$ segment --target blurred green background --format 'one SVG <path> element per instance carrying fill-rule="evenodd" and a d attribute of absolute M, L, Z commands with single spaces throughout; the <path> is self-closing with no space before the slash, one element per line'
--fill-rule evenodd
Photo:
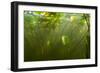
<path fill-rule="evenodd" d="M 34 61 L 39 61 L 56 60 L 62 60 L 79 59 L 86 59 L 90 58 L 90 15 L 85 13 L 76 13 L 58 12 L 50 12 L 32 11 L 26 11 L 28 10 L 24 11 L 24 60 L 25 62 Z"/>

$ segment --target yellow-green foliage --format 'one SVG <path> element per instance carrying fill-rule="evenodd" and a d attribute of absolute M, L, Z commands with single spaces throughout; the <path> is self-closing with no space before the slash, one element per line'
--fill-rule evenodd
<path fill-rule="evenodd" d="M 89 14 L 79 13 L 73 13 L 55 12 L 49 12 L 31 11 L 24 11 L 24 61 L 37 61 L 52 60 L 75 59 L 85 59 L 90 58 L 90 18 Z"/>

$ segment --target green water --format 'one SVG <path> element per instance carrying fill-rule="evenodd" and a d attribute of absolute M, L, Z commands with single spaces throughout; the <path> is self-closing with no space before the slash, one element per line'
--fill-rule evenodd
<path fill-rule="evenodd" d="M 24 11 L 24 60 L 25 62 L 32 61 L 39 61 L 56 60 L 62 60 L 79 59 L 86 59 L 90 58 L 90 16 L 89 14 L 79 13 L 73 13 L 55 12 L 48 12 L 30 11 Z"/>

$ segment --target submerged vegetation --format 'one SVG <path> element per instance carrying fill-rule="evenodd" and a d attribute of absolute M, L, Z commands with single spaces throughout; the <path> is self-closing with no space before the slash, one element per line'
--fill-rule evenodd
<path fill-rule="evenodd" d="M 24 61 L 36 61 L 59 60 L 76 59 L 86 59 L 90 58 L 90 18 L 89 14 L 83 13 L 73 13 L 55 12 L 49 12 L 31 11 L 24 11 Z"/>

